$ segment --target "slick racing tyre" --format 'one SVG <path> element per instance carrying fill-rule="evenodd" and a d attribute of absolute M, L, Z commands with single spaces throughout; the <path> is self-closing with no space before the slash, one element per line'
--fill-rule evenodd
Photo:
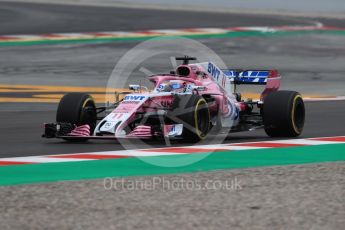
<path fill-rule="evenodd" d="M 172 110 L 167 114 L 168 118 L 174 123 L 179 124 L 183 124 L 183 130 L 182 135 L 184 141 L 194 143 L 204 139 L 208 133 L 210 129 L 210 113 L 207 102 L 202 96 L 196 95 L 177 95 L 174 101 L 172 106 Z"/>
<path fill-rule="evenodd" d="M 264 129 L 268 136 L 273 137 L 297 137 L 302 133 L 304 125 L 305 119 L 305 108 L 303 100 L 300 94 L 296 92 L 292 91 L 279 91 L 268 94 L 264 101 L 263 109 L 263 113 Z"/>
<path fill-rule="evenodd" d="M 95 103 L 93 99 L 90 95 L 83 93 L 69 93 L 64 95 L 59 104 L 57 110 L 56 119 L 57 123 L 70 123 L 78 126 L 86 124 L 90 126 L 90 133 L 92 134 L 96 126 L 97 118 L 96 108 Z"/>

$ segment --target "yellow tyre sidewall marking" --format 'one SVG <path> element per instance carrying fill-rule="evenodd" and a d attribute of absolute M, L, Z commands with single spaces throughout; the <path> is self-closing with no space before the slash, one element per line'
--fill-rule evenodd
<path fill-rule="evenodd" d="M 92 101 L 94 104 L 94 102 L 93 98 L 89 95 L 89 96 L 84 102 L 81 108 L 82 111 L 84 109 L 86 105 L 89 101 Z M 83 114 L 82 112 L 81 110 L 81 112 L 80 115 L 80 120 L 82 120 L 83 116 L 82 118 Z"/>
<path fill-rule="evenodd" d="M 291 119 L 293 128 L 296 133 L 299 134 L 301 133 L 301 130 L 298 129 L 295 123 L 295 119 L 294 118 L 295 116 L 296 102 L 298 99 L 302 99 L 303 100 L 301 95 L 296 95 L 293 100 L 293 102 L 291 114 Z"/>
<path fill-rule="evenodd" d="M 202 135 L 202 131 L 201 133 L 198 126 L 198 108 L 200 104 L 206 104 L 207 106 L 207 101 L 206 103 L 205 99 L 199 99 L 195 108 L 194 115 L 195 121 L 195 125 L 196 133 L 200 139 L 204 139 L 206 136 L 207 135 Z M 206 107 L 208 112 L 208 116 L 210 119 L 210 115 L 208 107 Z M 211 124 L 208 124 L 208 128 L 209 130 L 209 125 Z"/>

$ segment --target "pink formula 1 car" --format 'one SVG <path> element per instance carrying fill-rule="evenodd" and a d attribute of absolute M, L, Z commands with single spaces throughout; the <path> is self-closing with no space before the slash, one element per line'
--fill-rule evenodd
<path fill-rule="evenodd" d="M 149 79 L 154 85 L 154 89 L 149 92 L 143 92 L 141 85 L 130 85 L 131 94 L 124 95 L 123 99 L 108 107 L 97 107 L 91 96 L 83 93 L 68 93 L 60 101 L 57 112 L 57 123 L 51 124 L 45 124 L 45 138 L 61 138 L 72 141 L 80 141 L 92 139 L 145 138 L 164 138 L 179 139 L 191 142 L 195 142 L 205 139 L 209 133 L 217 133 L 225 130 L 229 132 L 248 131 L 263 128 L 270 137 L 295 137 L 301 134 L 304 125 L 305 111 L 303 99 L 299 93 L 292 91 L 278 91 L 280 84 L 280 76 L 276 70 L 221 70 L 213 62 L 195 63 L 188 63 L 195 58 L 187 56 L 175 59 L 182 60 L 183 64 L 169 74 L 152 75 Z M 257 101 L 241 100 L 241 94 L 236 92 L 236 86 L 241 84 L 265 85 L 265 89 L 261 94 L 261 99 Z M 112 112 L 104 116 L 98 116 L 102 112 L 112 108 Z"/>

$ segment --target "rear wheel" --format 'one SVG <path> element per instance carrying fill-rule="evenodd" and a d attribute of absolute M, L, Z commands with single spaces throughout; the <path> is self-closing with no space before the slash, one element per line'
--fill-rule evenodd
<path fill-rule="evenodd" d="M 302 97 L 299 93 L 292 91 L 279 91 L 268 94 L 264 101 L 263 110 L 263 116 L 265 132 L 272 137 L 294 137 L 298 136 L 302 133 L 304 125 L 305 119 L 305 110 L 304 103 Z"/>
<path fill-rule="evenodd" d="M 175 98 L 173 105 L 173 110 L 168 113 L 168 118 L 175 123 L 183 124 L 183 132 L 182 134 L 185 141 L 190 142 L 197 142 L 204 139 L 208 133 L 210 128 L 210 114 L 208 106 L 206 100 L 202 97 L 198 95 L 180 95 Z"/>
<path fill-rule="evenodd" d="M 59 123 L 69 123 L 74 124 L 78 126 L 86 124 L 90 126 L 90 133 L 92 133 L 96 126 L 97 118 L 96 108 L 95 103 L 93 99 L 89 94 L 81 93 L 69 93 L 64 95 L 60 102 L 58 106 L 56 117 L 56 121 Z"/>

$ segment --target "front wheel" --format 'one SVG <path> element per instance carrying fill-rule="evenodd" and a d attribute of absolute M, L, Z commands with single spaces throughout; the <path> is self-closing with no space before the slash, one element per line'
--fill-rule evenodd
<path fill-rule="evenodd" d="M 56 117 L 56 121 L 59 123 L 70 123 L 77 126 L 86 125 L 86 124 L 90 126 L 90 133 L 92 134 L 96 126 L 97 118 L 96 108 L 95 103 L 92 97 L 85 93 L 68 93 L 62 97 L 58 106 Z"/>
<path fill-rule="evenodd" d="M 304 125 L 305 119 L 305 108 L 304 103 L 302 97 L 298 92 L 290 91 L 276 91 L 268 94 L 264 101 L 263 110 L 263 117 L 265 132 L 271 137 L 297 137 L 302 133 Z"/>

